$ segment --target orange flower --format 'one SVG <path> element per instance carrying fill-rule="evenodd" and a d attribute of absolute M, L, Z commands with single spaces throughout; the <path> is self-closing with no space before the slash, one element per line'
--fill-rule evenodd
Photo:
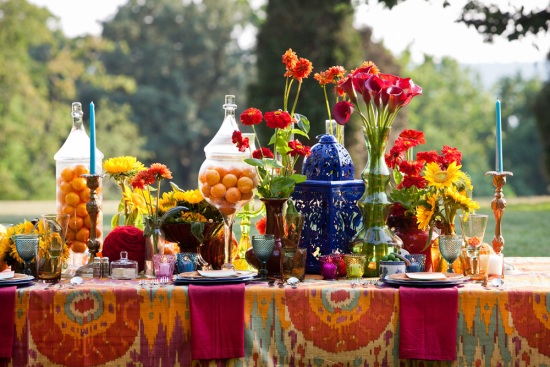
<path fill-rule="evenodd" d="M 266 217 L 262 217 L 257 221 L 255 225 L 257 230 L 258 230 L 259 234 L 265 234 L 266 230 Z"/>
<path fill-rule="evenodd" d="M 149 170 L 153 176 L 157 178 L 172 179 L 172 174 L 170 170 L 168 169 L 166 165 L 159 163 L 154 163 L 150 166 Z"/>
<path fill-rule="evenodd" d="M 286 66 L 286 70 L 290 70 L 294 68 L 298 60 L 297 53 L 293 52 L 291 48 L 289 48 L 282 57 L 282 61 Z"/>
<path fill-rule="evenodd" d="M 287 69 L 287 71 L 284 76 L 287 77 L 291 77 L 295 79 L 299 82 L 302 82 L 302 79 L 306 78 L 309 76 L 313 69 L 312 63 L 308 59 L 300 58 L 296 63 L 295 67 L 291 69 Z"/>

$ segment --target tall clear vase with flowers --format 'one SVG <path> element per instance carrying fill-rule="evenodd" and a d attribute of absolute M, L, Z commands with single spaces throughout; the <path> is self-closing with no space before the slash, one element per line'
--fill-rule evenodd
<path fill-rule="evenodd" d="M 345 92 L 347 99 L 336 104 L 333 109 L 334 118 L 340 124 L 346 124 L 355 111 L 361 119 L 368 155 L 367 164 L 361 175 L 365 183 L 365 189 L 363 197 L 358 202 L 363 218 L 363 226 L 350 245 L 350 250 L 355 253 L 362 253 L 367 255 L 367 260 L 365 266 L 365 276 L 379 276 L 379 262 L 381 258 L 396 250 L 402 241 L 390 230 L 386 223 L 386 218 L 391 205 L 386 192 L 390 178 L 390 172 L 385 161 L 385 152 L 393 122 L 401 108 L 407 105 L 416 96 L 422 94 L 422 88 L 414 83 L 410 78 L 402 78 L 389 74 L 383 74 L 374 63 L 369 61 L 364 63 L 345 78 L 339 82 L 339 86 Z"/>
<path fill-rule="evenodd" d="M 339 123 L 335 120 L 332 117 L 331 109 L 327 89 L 327 84 L 335 84 L 334 93 L 335 99 L 335 103 L 338 103 L 341 97 L 343 97 L 344 93 L 342 89 L 338 87 L 338 83 L 346 74 L 345 68 L 341 66 L 333 66 L 328 69 L 315 74 L 314 79 L 318 81 L 323 90 L 328 117 L 326 121 L 326 134 L 332 135 L 335 137 L 338 144 L 343 145 L 344 143 L 344 125 Z"/>
<path fill-rule="evenodd" d="M 153 163 L 150 167 L 139 172 L 131 181 L 131 185 L 134 191 L 140 190 L 146 207 L 146 213 L 144 216 L 144 235 L 146 238 L 145 259 L 146 263 L 146 271 L 151 270 L 149 261 L 153 259 L 153 255 L 158 253 L 163 254 L 164 252 L 163 243 L 161 237 L 159 210 L 160 188 L 162 180 L 172 178 L 172 174 L 165 164 Z M 147 274 L 152 276 L 153 274 Z"/>
<path fill-rule="evenodd" d="M 258 179 L 257 194 L 265 204 L 267 221 L 266 226 L 266 233 L 275 235 L 275 249 L 271 258 L 268 262 L 267 267 L 270 274 L 279 273 L 280 266 L 279 261 L 280 237 L 275 221 L 276 214 L 282 212 L 296 184 L 307 180 L 304 175 L 295 172 L 295 166 L 299 159 L 311 155 L 310 147 L 302 144 L 295 136 L 302 136 L 307 138 L 310 126 L 309 121 L 305 116 L 295 112 L 296 107 L 303 80 L 309 76 L 312 71 L 313 67 L 310 61 L 304 58 L 300 58 L 290 48 L 282 55 L 282 62 L 285 66 L 285 86 L 283 100 L 283 109 L 265 112 L 253 107 L 246 109 L 240 116 L 240 122 L 245 126 L 251 127 L 255 134 L 257 149 L 251 152 L 251 158 L 244 160 L 256 169 Z M 261 143 L 255 129 L 263 121 L 273 132 L 267 145 Z M 239 131 L 235 131 L 233 139 L 238 148 L 243 150 L 249 148 L 249 141 Z M 260 265 L 253 252 L 250 248 L 246 254 L 246 260 L 253 266 Z M 297 84 L 292 101 L 292 105 L 289 104 L 295 83 Z"/>

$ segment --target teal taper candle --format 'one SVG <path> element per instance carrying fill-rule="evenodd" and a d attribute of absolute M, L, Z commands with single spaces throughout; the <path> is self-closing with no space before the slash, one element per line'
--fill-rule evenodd
<path fill-rule="evenodd" d="M 95 174 L 96 172 L 96 165 L 95 161 L 96 155 L 96 148 L 95 125 L 95 110 L 94 103 L 90 101 L 90 174 Z"/>
<path fill-rule="evenodd" d="M 502 142 L 502 137 L 501 114 L 501 103 L 497 98 L 496 105 L 496 172 L 503 172 L 503 163 Z"/>

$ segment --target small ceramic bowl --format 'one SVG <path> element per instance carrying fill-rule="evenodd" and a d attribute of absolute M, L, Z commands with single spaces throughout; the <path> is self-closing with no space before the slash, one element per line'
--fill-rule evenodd
<path fill-rule="evenodd" d="M 387 276 L 395 274 L 406 273 L 406 263 L 403 261 L 380 261 L 380 279 L 384 279 Z"/>

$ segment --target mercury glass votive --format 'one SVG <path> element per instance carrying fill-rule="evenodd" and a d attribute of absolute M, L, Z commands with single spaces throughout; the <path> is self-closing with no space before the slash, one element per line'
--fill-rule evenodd
<path fill-rule="evenodd" d="M 346 267 L 346 273 L 348 279 L 354 279 L 361 278 L 364 273 L 364 269 L 366 261 L 366 255 L 362 254 L 344 254 L 344 260 Z"/>

